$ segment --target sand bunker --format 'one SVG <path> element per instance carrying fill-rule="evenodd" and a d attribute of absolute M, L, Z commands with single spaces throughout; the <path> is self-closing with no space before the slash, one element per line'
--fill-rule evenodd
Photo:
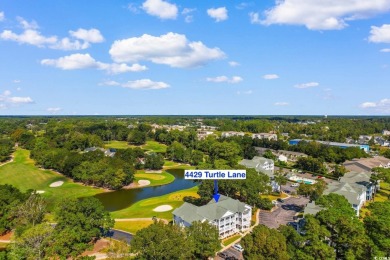
<path fill-rule="evenodd" d="M 139 186 L 146 186 L 150 184 L 150 181 L 148 180 L 139 180 L 138 182 Z"/>
<path fill-rule="evenodd" d="M 38 194 L 42 194 L 46 192 L 43 190 L 37 190 L 36 193 Z"/>
<path fill-rule="evenodd" d="M 64 181 L 59 181 L 51 183 L 49 187 L 59 187 L 63 185 Z"/>
<path fill-rule="evenodd" d="M 168 211 L 172 209 L 172 206 L 168 205 L 162 205 L 160 206 L 159 206 L 154 209 L 153 210 L 153 211 L 158 212 L 163 212 Z"/>

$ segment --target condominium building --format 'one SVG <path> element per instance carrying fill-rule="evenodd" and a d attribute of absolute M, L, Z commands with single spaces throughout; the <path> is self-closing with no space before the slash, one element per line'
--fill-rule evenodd
<path fill-rule="evenodd" d="M 250 228 L 251 223 L 252 209 L 250 206 L 237 200 L 221 195 L 219 201 L 216 203 L 214 199 L 204 206 L 196 206 L 186 202 L 180 207 L 173 211 L 173 220 L 175 224 L 182 227 L 189 227 L 193 222 L 198 221 L 202 222 L 207 221 L 218 229 L 220 238 L 222 239 L 233 235 L 239 232 L 245 231 Z"/>

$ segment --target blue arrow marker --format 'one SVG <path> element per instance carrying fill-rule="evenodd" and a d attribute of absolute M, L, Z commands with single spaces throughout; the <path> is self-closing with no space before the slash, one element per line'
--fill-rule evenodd
<path fill-rule="evenodd" d="M 218 202 L 218 201 L 220 197 L 220 195 L 218 193 L 218 185 L 217 180 L 214 180 L 214 193 L 213 197 L 216 202 Z"/>

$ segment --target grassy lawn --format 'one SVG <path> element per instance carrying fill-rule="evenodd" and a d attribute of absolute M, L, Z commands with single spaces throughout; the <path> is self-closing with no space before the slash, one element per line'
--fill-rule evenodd
<path fill-rule="evenodd" d="M 114 141 L 110 141 L 106 143 L 105 143 L 104 147 L 106 148 L 123 149 L 132 148 L 136 147 L 136 146 L 128 144 L 128 142 L 126 141 L 120 141 L 112 140 Z"/>
<path fill-rule="evenodd" d="M 141 146 L 141 148 L 146 150 L 158 153 L 165 153 L 166 151 L 167 146 L 158 142 L 154 141 L 146 141 L 146 144 Z"/>
<path fill-rule="evenodd" d="M 389 183 L 381 182 L 380 185 L 381 189 L 379 190 L 375 196 L 374 201 L 375 202 L 383 202 L 389 200 L 390 190 L 390 185 Z M 360 210 L 360 217 L 361 219 L 365 217 L 366 215 L 370 213 L 370 210 L 367 208 L 371 202 L 367 202 L 365 206 L 365 207 Z"/>
<path fill-rule="evenodd" d="M 172 161 L 166 160 L 165 159 L 163 167 L 175 167 L 180 165 L 181 164 Z"/>
<path fill-rule="evenodd" d="M 288 197 L 285 193 L 281 193 L 279 196 L 268 194 L 270 195 L 263 194 L 259 196 L 262 198 L 267 198 L 271 200 L 271 201 L 274 200 L 278 199 L 279 198 L 284 198 Z"/>
<path fill-rule="evenodd" d="M 236 240 L 242 237 L 240 236 L 242 235 L 236 234 L 238 235 L 235 235 L 229 238 L 227 238 L 223 240 L 222 239 L 222 243 L 225 247 L 226 246 L 232 243 Z"/>
<path fill-rule="evenodd" d="M 113 212 L 111 214 L 113 218 L 150 218 L 154 216 L 165 219 L 170 220 L 172 219 L 172 211 L 183 204 L 183 197 L 188 196 L 198 197 L 197 191 L 198 187 L 197 186 L 192 188 L 175 192 L 161 196 L 145 199 L 137 202 L 128 208 Z M 162 205 L 170 205 L 173 209 L 169 211 L 163 212 L 156 212 L 152 209 Z"/>
<path fill-rule="evenodd" d="M 43 190 L 46 192 L 42 195 L 48 199 L 50 204 L 56 200 L 64 198 L 70 198 L 92 196 L 103 191 L 103 189 L 94 188 L 75 183 L 71 180 L 49 170 L 43 170 L 38 168 L 34 165 L 34 161 L 29 158 L 30 151 L 22 149 L 17 149 L 14 154 L 14 161 L 10 163 L 0 167 L 0 184 L 10 184 L 20 189 L 24 192 L 29 189 L 39 190 Z M 65 181 L 62 186 L 54 188 L 50 188 L 49 185 L 56 181 Z"/>
<path fill-rule="evenodd" d="M 145 171 L 141 170 L 140 170 L 134 175 L 135 177 L 135 181 L 142 180 L 148 180 L 150 181 L 150 185 L 147 186 L 153 186 L 164 185 L 173 182 L 175 178 L 173 175 L 165 171 L 164 171 L 161 173 L 145 173 Z"/>
<path fill-rule="evenodd" d="M 135 220 L 133 221 L 119 221 L 115 222 L 114 228 L 117 229 L 121 230 L 134 234 L 139 230 L 147 227 L 153 223 L 153 220 Z"/>

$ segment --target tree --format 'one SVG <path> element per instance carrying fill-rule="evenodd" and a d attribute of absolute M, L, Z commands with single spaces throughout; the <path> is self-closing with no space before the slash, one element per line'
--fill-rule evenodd
<path fill-rule="evenodd" d="M 16 215 L 14 214 L 14 210 L 25 201 L 28 197 L 28 192 L 24 194 L 20 192 L 20 190 L 10 185 L 6 184 L 4 185 L 0 185 L 0 235 L 6 232 L 11 230 L 14 226 L 16 219 Z"/>
<path fill-rule="evenodd" d="M 336 164 L 334 169 L 333 176 L 339 178 L 339 177 L 343 177 L 344 175 L 347 171 L 345 167 L 346 166 Z"/>
<path fill-rule="evenodd" d="M 175 225 L 169 225 L 165 224 L 161 221 L 155 221 L 154 223 L 146 228 L 139 230 L 131 242 L 131 251 L 138 254 L 139 259 L 190 259 L 193 251 L 193 245 L 187 241 L 184 231 L 179 227 Z"/>
<path fill-rule="evenodd" d="M 88 248 L 90 242 L 98 239 L 109 230 L 109 228 L 113 227 L 114 222 L 99 200 L 91 197 L 80 199 L 68 199 L 61 202 L 57 209 L 56 214 L 57 225 L 54 230 L 53 238 L 53 242 L 50 247 L 51 255 L 56 255 L 62 257 L 75 257 Z"/>
<path fill-rule="evenodd" d="M 282 174 L 282 170 L 280 169 L 275 173 L 274 177 L 274 181 L 278 184 L 280 188 L 279 189 L 279 193 L 281 193 L 281 185 L 285 185 L 287 182 L 287 178 Z"/>
<path fill-rule="evenodd" d="M 274 162 L 277 158 L 272 152 L 271 150 L 266 150 L 263 155 L 263 157 L 274 160 Z"/>
<path fill-rule="evenodd" d="M 161 154 L 153 153 L 148 155 L 147 155 L 145 159 L 145 168 L 150 169 L 157 170 L 162 169 L 162 167 L 164 164 L 164 158 Z"/>
<path fill-rule="evenodd" d="M 187 238 L 188 238 L 188 242 L 194 246 L 193 252 L 193 256 L 197 259 L 208 259 L 209 257 L 213 257 L 220 247 L 219 233 L 217 228 L 205 221 L 205 222 L 196 221 L 192 223 L 190 227 L 186 228 Z"/>
<path fill-rule="evenodd" d="M 259 225 L 254 228 L 252 232 L 247 235 L 241 240 L 241 244 L 244 249 L 243 256 L 244 254 L 245 259 L 262 260 L 269 259 L 269 260 L 273 259 L 286 260 L 290 258 L 287 252 L 287 248 L 286 239 L 281 233 L 274 229 L 271 229 L 263 225 Z"/>
<path fill-rule="evenodd" d="M 28 225 L 34 226 L 42 222 L 44 218 L 44 216 L 46 212 L 46 208 L 47 204 L 46 201 L 41 195 L 34 192 L 29 197 L 26 201 L 17 207 L 15 211 L 16 219 L 16 220 L 19 225 L 26 226 L 30 226 Z"/>
<path fill-rule="evenodd" d="M 51 243 L 51 236 L 53 232 L 53 227 L 47 223 L 43 223 L 34 226 L 27 230 L 20 236 L 15 239 L 11 245 L 11 249 L 9 255 L 9 259 L 44 259 L 47 254 L 49 247 Z"/>
<path fill-rule="evenodd" d="M 390 201 L 383 202 L 377 202 L 371 203 L 368 207 L 370 214 L 364 218 L 364 225 L 367 233 L 369 237 L 373 240 L 374 244 L 378 246 L 379 250 L 383 251 L 387 257 L 390 257 L 390 236 L 389 238 L 390 230 Z"/>
<path fill-rule="evenodd" d="M 140 130 L 136 129 L 133 129 L 129 134 L 127 140 L 128 142 L 136 145 L 140 145 L 145 144 L 146 140 L 146 133 Z"/>

